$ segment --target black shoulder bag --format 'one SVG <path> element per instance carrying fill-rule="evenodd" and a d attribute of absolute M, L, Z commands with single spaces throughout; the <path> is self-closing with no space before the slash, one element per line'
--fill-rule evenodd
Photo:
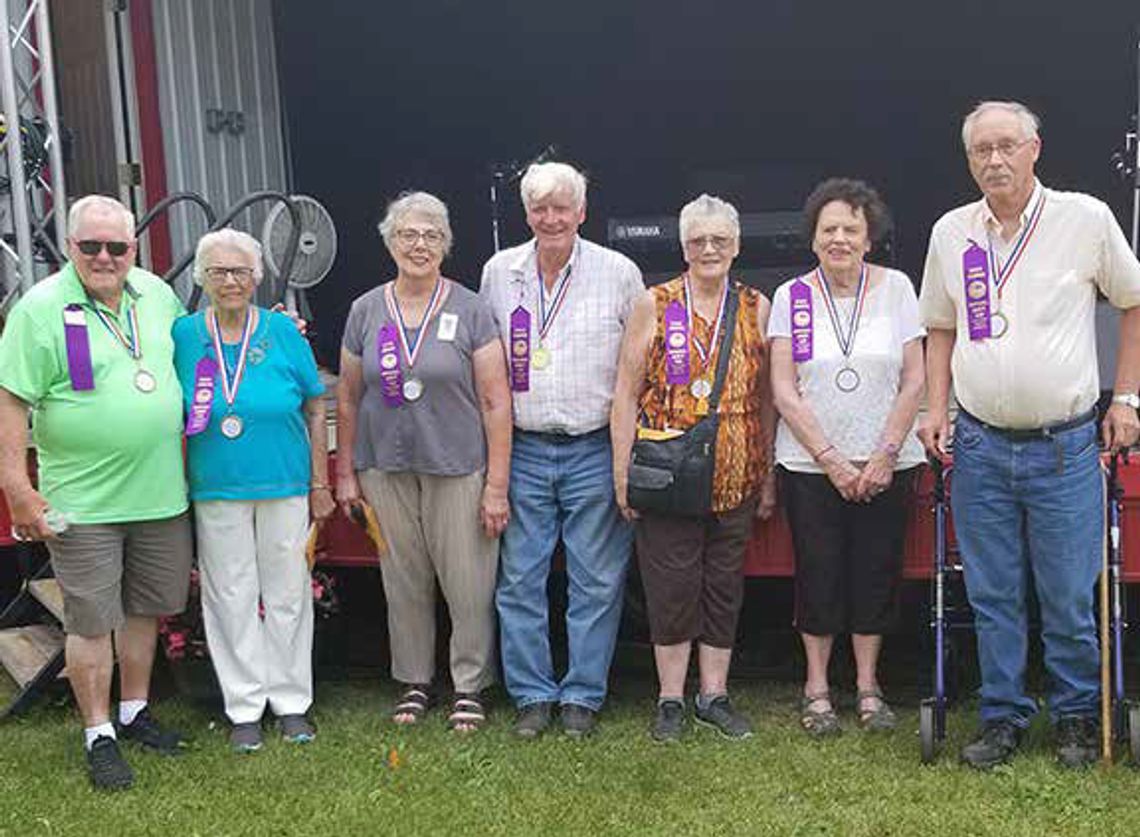
<path fill-rule="evenodd" d="M 725 313 L 726 327 L 719 352 L 714 383 L 709 399 L 709 413 L 690 429 L 676 438 L 665 440 L 638 439 L 634 442 L 628 476 L 628 504 L 636 510 L 693 517 L 708 514 L 711 510 L 716 440 L 719 424 L 718 407 L 730 358 L 739 300 L 738 288 L 730 284 Z"/>

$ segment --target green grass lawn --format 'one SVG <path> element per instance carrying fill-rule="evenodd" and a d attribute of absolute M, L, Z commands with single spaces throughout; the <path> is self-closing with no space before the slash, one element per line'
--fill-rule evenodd
<path fill-rule="evenodd" d="M 891 736 L 871 737 L 854 728 L 849 702 L 844 713 L 845 735 L 827 742 L 808 741 L 797 728 L 796 689 L 789 684 L 739 683 L 733 688 L 738 704 L 753 717 L 758 734 L 744 742 L 724 741 L 707 729 L 691 729 L 679 745 L 656 745 L 646 734 L 653 689 L 642 675 L 612 698 L 595 738 L 575 743 L 554 734 L 530 745 L 511 739 L 509 707 L 497 700 L 487 729 L 463 739 L 450 734 L 438 709 L 414 730 L 396 730 L 382 714 L 394 697 L 391 685 L 367 680 L 320 684 L 313 716 L 320 728 L 317 742 L 300 748 L 269 737 L 261 753 L 242 757 L 229 752 L 222 720 L 180 699 L 162 700 L 155 709 L 162 720 L 177 724 L 197 739 L 189 754 L 173 759 L 126 750 L 137 775 L 133 791 L 111 795 L 93 793 L 85 775 L 78 722 L 69 706 L 45 705 L 0 727 L 0 835 L 127 835 L 610 834 L 974 835 L 1140 835 L 1140 774 L 1123 763 L 1109 771 L 1066 772 L 1053 764 L 1046 727 L 1038 725 L 1014 765 L 983 775 L 957 765 L 956 750 L 974 726 L 973 713 L 964 707 L 950 714 L 950 738 L 940 763 L 929 767 L 919 765 L 916 713 L 900 702 L 901 727 Z"/>

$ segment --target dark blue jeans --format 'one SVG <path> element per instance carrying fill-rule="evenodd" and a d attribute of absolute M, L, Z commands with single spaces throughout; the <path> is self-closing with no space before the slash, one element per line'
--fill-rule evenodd
<path fill-rule="evenodd" d="M 1040 606 L 1045 665 L 1050 678 L 1048 701 L 1052 720 L 1070 716 L 1096 716 L 1099 696 L 1099 658 L 1093 607 L 1095 582 L 1099 571 L 1103 528 L 1104 500 L 1094 421 L 1039 439 L 1016 442 L 961 413 L 956 424 L 951 502 L 969 601 L 974 610 L 981 678 L 981 720 L 1007 719 L 1024 728 L 1036 710 L 1036 703 L 1024 691 L 1027 644 L 1027 592 L 1032 579 Z"/>

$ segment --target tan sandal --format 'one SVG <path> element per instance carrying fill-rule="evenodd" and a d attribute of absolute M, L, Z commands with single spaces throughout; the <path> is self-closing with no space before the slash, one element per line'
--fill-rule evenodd
<path fill-rule="evenodd" d="M 856 704 L 859 726 L 865 730 L 873 732 L 886 732 L 894 730 L 897 724 L 897 717 L 891 708 L 885 701 L 881 690 L 877 687 L 870 690 L 857 692 Z M 864 709 L 864 701 L 874 701 L 874 709 Z"/>
<path fill-rule="evenodd" d="M 801 700 L 801 710 L 800 723 L 806 732 L 813 737 L 822 738 L 840 734 L 842 730 L 838 717 L 831 704 L 829 691 L 825 691 L 814 695 L 805 693 Z M 826 704 L 826 708 L 820 708 L 818 704 Z"/>

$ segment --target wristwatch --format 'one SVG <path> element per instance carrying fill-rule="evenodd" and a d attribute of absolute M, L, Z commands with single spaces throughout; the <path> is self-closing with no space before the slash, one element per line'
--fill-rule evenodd
<path fill-rule="evenodd" d="M 1133 408 L 1140 410 L 1140 396 L 1135 393 L 1115 393 L 1112 398 L 1113 403 L 1123 404 Z"/>

